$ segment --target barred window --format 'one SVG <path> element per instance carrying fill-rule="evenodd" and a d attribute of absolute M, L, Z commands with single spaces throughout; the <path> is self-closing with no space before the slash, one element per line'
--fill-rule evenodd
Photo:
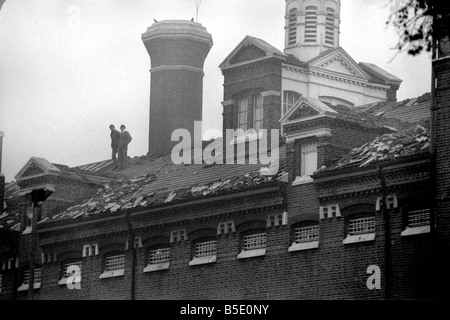
<path fill-rule="evenodd" d="M 348 233 L 352 235 L 362 234 L 373 233 L 375 232 L 375 217 L 364 217 L 366 218 L 362 218 L 350 220 L 349 225 L 349 229 Z"/>
<path fill-rule="evenodd" d="M 149 252 L 148 259 L 148 263 L 151 264 L 156 264 L 168 262 L 170 261 L 170 248 L 157 248 L 159 249 L 150 250 Z"/>
<path fill-rule="evenodd" d="M 41 268 L 35 268 L 34 277 L 34 283 L 40 283 L 41 281 Z M 29 284 L 30 280 L 30 270 L 26 270 L 24 273 L 23 284 Z"/>
<path fill-rule="evenodd" d="M 300 227 L 295 229 L 294 240 L 297 243 L 307 242 L 318 241 L 319 239 L 319 226 L 315 225 L 313 226 Z"/>
<path fill-rule="evenodd" d="M 411 228 L 417 227 L 426 226 L 430 225 L 430 209 L 424 209 L 422 210 L 410 211 L 408 215 L 408 227 Z"/>
<path fill-rule="evenodd" d="M 288 45 L 295 45 L 297 40 L 297 8 L 293 8 L 289 10 L 288 23 Z"/>
<path fill-rule="evenodd" d="M 213 241 L 209 241 L 198 243 L 196 244 L 195 249 L 195 258 L 197 258 L 216 255 L 217 251 L 217 241 L 215 240 L 211 240 Z"/>
<path fill-rule="evenodd" d="M 106 271 L 112 271 L 117 270 L 124 269 L 125 265 L 125 255 L 123 254 L 119 255 L 108 256 L 106 259 L 105 268 Z"/>
<path fill-rule="evenodd" d="M 68 273 L 68 268 L 71 266 L 75 266 L 79 267 L 81 274 L 82 265 L 82 261 L 77 261 L 73 262 L 64 264 L 63 275 L 64 278 L 68 278 L 74 274 L 72 273 Z"/>
<path fill-rule="evenodd" d="M 253 234 L 246 236 L 244 236 L 243 241 L 243 250 L 251 250 L 255 249 L 264 248 L 266 247 L 266 233 L 260 233 L 258 234 Z"/>

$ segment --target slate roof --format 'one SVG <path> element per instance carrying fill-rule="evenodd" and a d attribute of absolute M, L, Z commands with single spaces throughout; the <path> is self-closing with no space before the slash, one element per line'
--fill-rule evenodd
<path fill-rule="evenodd" d="M 425 121 L 420 124 L 411 125 L 407 128 L 397 132 L 385 134 L 377 137 L 373 140 L 359 147 L 353 149 L 334 164 L 328 167 L 322 167 L 316 172 L 317 174 L 335 172 L 346 169 L 353 169 L 364 168 L 382 161 L 396 160 L 407 157 L 428 154 L 430 146 L 429 123 Z"/>
<path fill-rule="evenodd" d="M 247 36 L 246 38 L 253 40 L 255 43 L 267 52 L 273 55 L 281 56 L 282 57 L 286 56 L 286 54 L 270 44 L 263 40 L 259 38 L 251 36 Z"/>
<path fill-rule="evenodd" d="M 387 128 L 393 131 L 400 130 L 409 126 L 410 124 L 406 122 L 402 121 L 398 119 L 394 119 L 383 117 L 377 117 L 368 113 L 362 112 L 357 109 L 346 107 L 348 106 L 339 105 L 335 106 L 330 104 L 324 103 L 337 112 L 337 119 L 341 119 L 349 122 L 353 122 L 359 124 L 364 127 L 369 128 Z"/>
<path fill-rule="evenodd" d="M 269 176 L 260 175 L 261 164 L 220 164 L 208 165 L 203 164 L 175 165 L 169 155 L 153 158 L 149 156 L 131 158 L 126 169 L 116 174 L 116 178 L 100 187 L 94 197 L 40 222 L 45 223 L 58 220 L 82 218 L 104 213 L 106 214 L 133 208 L 149 208 L 167 203 L 174 203 L 243 190 L 257 188 L 266 184 L 275 183 L 284 177 L 285 156 L 283 155 L 284 151 L 280 150 L 281 159 L 280 169 L 276 174 Z"/>
<path fill-rule="evenodd" d="M 416 123 L 421 121 L 430 117 L 431 95 L 430 93 L 426 93 L 416 98 L 412 98 L 397 102 L 378 102 L 355 107 L 355 110 L 379 117 L 392 118 L 412 123 Z"/>
<path fill-rule="evenodd" d="M 399 84 L 403 81 L 401 79 L 397 77 L 376 65 L 372 63 L 363 62 L 359 62 L 359 66 L 371 76 L 372 81 L 377 82 L 379 82 L 379 79 L 383 81 L 383 83 L 394 83 Z M 377 78 L 375 78 L 370 75 L 374 74 Z"/>

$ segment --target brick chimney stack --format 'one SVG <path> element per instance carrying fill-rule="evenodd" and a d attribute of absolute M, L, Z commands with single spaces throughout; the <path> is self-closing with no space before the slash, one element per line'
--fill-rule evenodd
<path fill-rule="evenodd" d="M 204 62 L 213 44 L 212 37 L 202 25 L 195 22 L 183 20 L 167 20 L 154 23 L 142 36 L 143 42 L 150 56 L 151 61 L 150 116 L 149 145 L 149 155 L 160 155 L 169 153 L 177 142 L 171 142 L 172 132 L 177 129 L 187 129 L 191 134 L 194 138 L 194 121 L 202 121 L 203 73 Z"/>

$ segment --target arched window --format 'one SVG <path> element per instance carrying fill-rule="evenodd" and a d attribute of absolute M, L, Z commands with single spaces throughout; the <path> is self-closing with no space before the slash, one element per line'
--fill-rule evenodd
<path fill-rule="evenodd" d="M 146 260 L 147 264 L 143 271 L 146 272 L 150 272 L 169 269 L 170 263 L 170 248 L 169 244 L 161 244 L 157 245 L 154 245 L 146 250 Z"/>
<path fill-rule="evenodd" d="M 319 247 L 319 225 L 317 221 L 304 221 L 294 224 L 292 230 L 292 244 L 288 250 L 289 252 L 305 250 L 317 248 Z"/>
<path fill-rule="evenodd" d="M 297 41 L 297 8 L 293 8 L 289 10 L 288 23 L 288 46 L 295 45 Z"/>
<path fill-rule="evenodd" d="M 374 213 L 357 213 L 346 217 L 346 221 L 345 225 L 346 231 L 346 237 L 343 242 L 345 244 L 349 244 L 358 242 L 373 241 L 375 238 L 375 230 L 376 222 Z"/>
<path fill-rule="evenodd" d="M 335 22 L 335 10 L 332 8 L 326 8 L 326 19 L 325 40 L 325 44 L 331 45 L 335 45 L 335 36 L 334 32 Z"/>
<path fill-rule="evenodd" d="M 282 109 L 283 115 L 287 113 L 295 104 L 299 99 L 300 98 L 300 94 L 296 92 L 292 91 L 284 91 L 283 96 L 283 111 Z"/>
<path fill-rule="evenodd" d="M 315 6 L 307 6 L 305 9 L 305 27 L 304 42 L 313 43 L 317 42 L 317 7 Z"/>
<path fill-rule="evenodd" d="M 123 250 L 124 247 L 123 244 L 113 244 L 102 250 L 107 252 L 103 255 L 102 262 L 102 269 L 103 273 L 100 275 L 100 279 L 121 276 L 123 276 L 125 272 L 125 254 Z"/>
<path fill-rule="evenodd" d="M 201 238 L 194 241 L 192 251 L 193 249 L 193 257 L 189 264 L 190 266 L 204 264 L 212 263 L 216 262 L 217 252 L 217 239 L 210 237 Z"/>

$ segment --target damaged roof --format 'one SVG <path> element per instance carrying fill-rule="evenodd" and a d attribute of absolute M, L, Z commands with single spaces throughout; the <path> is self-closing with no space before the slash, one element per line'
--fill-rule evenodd
<path fill-rule="evenodd" d="M 38 223 L 46 223 L 59 220 L 80 218 L 93 216 L 99 214 L 106 214 L 133 208 L 148 208 L 164 204 L 191 200 L 261 186 L 281 180 L 285 177 L 285 162 L 282 158 L 278 172 L 273 175 L 267 176 L 260 174 L 261 164 L 221 164 L 208 165 L 202 164 L 174 165 L 169 154 L 158 158 L 153 158 L 146 156 L 129 159 L 127 168 L 119 173 L 116 178 L 100 187 L 94 197 L 69 208 L 49 218 L 45 218 Z"/>
<path fill-rule="evenodd" d="M 393 118 L 412 123 L 416 123 L 421 121 L 430 117 L 431 97 L 431 93 L 426 93 L 416 98 L 412 98 L 397 102 L 392 102 L 386 101 L 373 103 L 355 107 L 355 109 L 366 114 L 378 117 Z"/>
<path fill-rule="evenodd" d="M 329 167 L 321 167 L 316 173 L 334 172 L 349 168 L 362 168 L 367 167 L 381 161 L 397 160 L 406 157 L 423 154 L 428 154 L 430 146 L 429 123 L 425 121 L 420 124 L 412 125 L 405 129 L 392 133 L 388 133 L 377 137 L 373 140 L 359 147 L 353 149 L 346 155 Z"/>

